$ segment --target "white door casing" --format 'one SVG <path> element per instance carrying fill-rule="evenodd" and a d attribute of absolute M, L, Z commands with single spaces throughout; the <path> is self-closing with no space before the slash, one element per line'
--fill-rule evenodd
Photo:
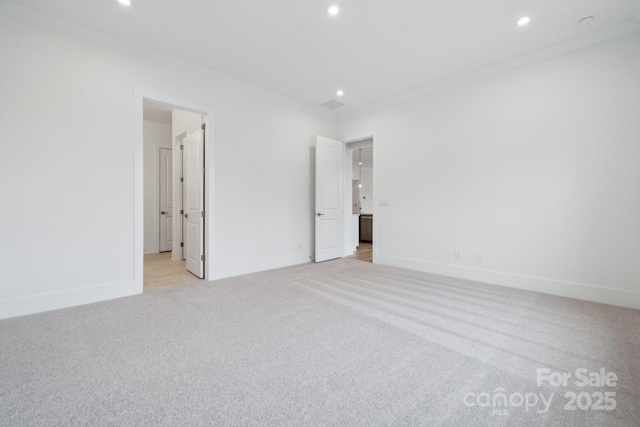
<path fill-rule="evenodd" d="M 180 245 L 174 244 L 172 255 L 174 261 L 186 260 L 185 239 L 186 234 L 185 195 L 184 183 L 185 169 L 184 149 L 187 139 L 187 132 L 177 137 L 176 150 L 177 155 L 173 162 L 178 179 L 174 179 L 174 203 L 177 207 L 174 211 L 174 215 L 179 219 L 174 222 L 174 238 Z"/>
<path fill-rule="evenodd" d="M 319 136 L 318 135 L 316 147 L 315 216 L 315 262 L 320 262 L 332 259 L 341 258 L 343 254 L 343 230 L 344 158 L 344 146 L 342 142 Z"/>
<path fill-rule="evenodd" d="M 184 150 L 185 165 L 184 174 L 184 195 L 186 220 L 185 245 L 187 270 L 200 278 L 204 278 L 204 152 L 204 129 L 195 129 L 188 133 Z"/>
<path fill-rule="evenodd" d="M 165 148 L 159 148 L 159 211 L 160 215 L 159 222 L 159 238 L 160 252 L 167 252 L 172 250 L 173 242 L 173 197 L 172 193 L 173 189 L 172 180 L 172 150 Z"/>

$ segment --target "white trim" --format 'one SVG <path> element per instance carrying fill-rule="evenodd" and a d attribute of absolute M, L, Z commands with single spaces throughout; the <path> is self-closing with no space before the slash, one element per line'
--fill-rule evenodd
<path fill-rule="evenodd" d="M 154 233 L 155 253 L 160 253 L 160 223 L 159 216 L 160 208 L 159 204 L 160 192 L 160 187 L 159 183 L 160 179 L 159 172 L 160 155 L 159 150 L 161 149 L 154 141 L 153 146 L 153 202 L 154 209 L 153 218 L 154 216 L 153 225 Z M 143 175 L 144 177 L 144 170 Z"/>
<path fill-rule="evenodd" d="M 428 261 L 383 255 L 378 255 L 377 261 L 381 264 L 401 268 L 468 280 L 541 293 L 635 309 L 640 309 L 640 292 L 618 289 L 606 288 L 593 285 L 525 275 L 466 267 Z"/>
<path fill-rule="evenodd" d="M 134 264 L 133 279 L 133 294 L 139 294 L 143 292 L 143 265 L 144 255 L 143 251 L 144 241 L 144 157 L 143 153 L 144 143 L 143 137 L 144 133 L 144 129 L 143 96 L 135 96 L 134 92 L 134 140 L 133 147 L 134 175 L 133 211 L 134 217 L 134 227 L 132 231 L 134 236 L 133 253 Z"/>
<path fill-rule="evenodd" d="M 154 170 L 154 203 L 155 209 L 154 216 L 155 218 L 154 223 L 154 227 L 156 235 L 156 244 L 157 254 L 162 253 L 161 232 L 161 211 L 160 200 L 161 196 L 160 191 L 161 175 L 161 150 L 169 150 L 171 153 L 172 164 L 171 162 L 172 184 L 175 179 L 173 172 L 174 168 L 173 159 L 173 145 L 170 147 L 157 146 L 154 142 L 154 161 L 155 165 Z M 175 245 L 174 234 L 176 233 L 172 233 L 171 240 L 172 238 L 172 253 L 174 250 Z M 171 194 L 172 199 L 170 204 L 174 205 L 173 194 L 174 190 Z M 172 230 L 176 225 L 172 224 Z M 172 222 L 174 213 L 172 211 Z"/>
<path fill-rule="evenodd" d="M 0 300 L 0 319 L 4 319 L 71 307 L 119 298 L 133 295 L 137 292 L 133 291 L 135 284 L 133 281 L 124 281 L 67 290 L 33 295 L 17 298 Z"/>
<path fill-rule="evenodd" d="M 173 245 L 171 259 L 175 261 L 181 261 L 185 260 L 184 253 L 184 247 L 180 245 L 185 241 L 184 231 L 185 227 L 185 217 L 179 212 L 184 209 L 183 202 L 183 182 L 179 179 L 184 176 L 184 151 L 180 148 L 187 136 L 187 130 L 178 135 L 173 138 L 173 124 L 172 126 L 172 149 L 177 155 L 172 159 L 173 171 L 173 182 L 174 188 L 172 193 L 174 210 L 173 235 Z"/>
<path fill-rule="evenodd" d="M 636 5 L 634 17 L 636 21 L 640 24 L 640 0 L 636 0 Z"/>
<path fill-rule="evenodd" d="M 338 113 L 338 121 L 343 120 L 379 110 L 408 101 L 484 78 L 564 54 L 573 51 L 640 31 L 640 0 L 638 0 L 639 8 L 636 12 L 636 18 L 637 22 L 633 21 L 584 37 L 508 61 L 503 62 L 483 69 L 473 71 L 460 76 L 432 83 L 395 96 L 383 101 Z"/>
<path fill-rule="evenodd" d="M 298 254 L 278 257 L 268 258 L 260 260 L 224 265 L 217 265 L 212 273 L 210 280 L 216 280 L 233 277 L 275 269 L 309 263 L 311 262 L 311 253 Z"/>
<path fill-rule="evenodd" d="M 297 108 L 324 118 L 337 119 L 337 114 L 320 106 L 314 106 L 303 103 L 255 85 L 243 81 L 205 67 L 200 66 L 166 55 L 162 54 L 136 44 L 128 42 L 82 26 L 74 24 L 48 14 L 9 1 L 0 3 L 0 13 L 15 18 L 35 24 L 91 42 L 102 45 L 146 59 L 169 67 L 173 69 L 185 72 L 212 80 L 224 85 L 245 91 L 293 107 Z"/>
<path fill-rule="evenodd" d="M 353 255 L 357 253 L 357 248 L 358 242 L 352 238 L 355 232 L 354 227 L 354 215 L 359 218 L 359 214 L 353 214 L 353 152 L 358 149 L 351 144 L 344 142 L 344 185 L 343 206 L 344 210 L 343 229 L 343 257 Z"/>
<path fill-rule="evenodd" d="M 143 101 L 147 100 L 167 106 L 192 112 L 202 115 L 203 122 L 206 126 L 205 155 L 205 210 L 206 214 L 204 222 L 205 230 L 204 242 L 206 258 L 205 263 L 205 280 L 212 280 L 213 262 L 215 258 L 213 241 L 211 237 L 215 235 L 214 221 L 215 205 L 215 122 L 216 110 L 212 107 L 181 100 L 155 93 L 141 91 L 136 89 L 133 93 L 134 99 L 134 126 L 135 130 L 134 143 L 134 168 L 135 172 L 134 185 L 134 278 L 136 293 L 143 293 L 143 254 L 144 236 L 143 231 L 144 225 L 143 202 L 143 173 L 144 167 L 142 154 L 143 144 Z"/>

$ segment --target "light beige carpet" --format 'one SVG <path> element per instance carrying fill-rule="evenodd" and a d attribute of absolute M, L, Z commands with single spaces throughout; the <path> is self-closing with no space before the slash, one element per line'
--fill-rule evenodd
<path fill-rule="evenodd" d="M 138 296 L 8 320 L 0 321 L 0 426 L 158 425 L 371 426 L 638 426 L 640 393 L 640 311 L 636 311 L 378 266 L 353 260 L 342 260 L 320 264 L 311 264 L 209 283 L 204 282 L 157 289 Z M 614 385 L 578 387 L 576 373 L 582 367 L 586 374 L 604 369 L 618 376 Z M 537 369 L 570 374 L 567 384 L 554 387 L 546 380 L 538 387 Z"/>

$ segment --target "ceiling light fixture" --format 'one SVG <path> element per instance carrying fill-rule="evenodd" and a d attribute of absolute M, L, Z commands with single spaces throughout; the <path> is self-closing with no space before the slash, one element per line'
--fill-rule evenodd
<path fill-rule="evenodd" d="M 327 11 L 331 16 L 337 16 L 340 11 L 339 7 L 335 5 L 333 5 L 329 7 Z"/>
<path fill-rule="evenodd" d="M 336 92 L 337 96 L 341 96 L 340 97 L 344 95 L 344 91 L 343 90 L 339 90 Z"/>
<path fill-rule="evenodd" d="M 126 6 L 130 6 L 131 4 L 131 0 L 118 0 L 119 3 Z"/>
<path fill-rule="evenodd" d="M 359 151 L 359 178 L 358 187 L 361 188 L 362 188 L 361 176 L 362 172 L 362 148 L 360 148 Z"/>
<path fill-rule="evenodd" d="M 532 19 L 528 16 L 524 16 L 520 18 L 516 22 L 518 26 L 524 26 L 528 24 L 531 20 Z"/>

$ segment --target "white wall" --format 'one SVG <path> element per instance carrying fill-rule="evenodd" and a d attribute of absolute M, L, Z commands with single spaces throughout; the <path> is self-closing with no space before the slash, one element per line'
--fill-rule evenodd
<path fill-rule="evenodd" d="M 339 121 L 341 137 L 377 133 L 377 197 L 389 200 L 389 207 L 376 206 L 378 262 L 386 264 L 631 307 L 640 308 L 640 57 L 640 33 L 620 38 L 360 116 Z M 455 249 L 462 251 L 462 261 L 453 260 Z M 484 263 L 476 262 L 476 252 L 484 253 Z"/>
<path fill-rule="evenodd" d="M 361 211 L 362 214 L 373 214 L 373 169 L 363 168 L 361 174 L 361 182 L 362 186 L 360 189 L 360 198 L 362 210 Z"/>
<path fill-rule="evenodd" d="M 143 126 L 144 138 L 143 157 L 144 155 L 144 254 L 159 253 L 159 148 L 172 148 L 172 129 L 171 125 L 148 120 L 144 120 Z"/>
<path fill-rule="evenodd" d="M 359 191 L 359 197 L 361 209 L 361 213 L 366 214 L 373 214 L 373 168 L 361 167 L 359 164 L 358 150 L 353 151 L 353 157 L 352 180 L 359 180 L 362 185 Z M 371 148 L 365 148 L 362 150 L 374 150 Z"/>
<path fill-rule="evenodd" d="M 371 159 L 373 159 L 373 147 L 367 147 L 362 149 L 362 159 L 370 159 L 362 161 L 362 172 L 360 177 L 360 181 L 362 185 L 360 189 L 360 205 L 362 209 L 361 213 L 366 214 L 373 214 L 373 163 Z"/>
<path fill-rule="evenodd" d="M 197 129 L 201 126 L 202 122 L 202 116 L 198 114 L 190 112 L 177 109 L 172 110 L 172 122 L 171 131 L 173 136 L 172 140 L 176 141 L 179 136 L 190 131 Z"/>
<path fill-rule="evenodd" d="M 311 150 L 317 134 L 336 138 L 337 121 L 316 115 L 285 103 L 201 75 L 161 64 L 0 14 L 0 186 L 4 201 L 10 201 L 13 209 L 2 209 L 0 257 L 2 276 L 0 288 L 0 318 L 135 294 L 134 273 L 134 89 L 215 108 L 215 234 L 209 237 L 214 246 L 214 278 L 308 261 L 312 249 Z"/>

